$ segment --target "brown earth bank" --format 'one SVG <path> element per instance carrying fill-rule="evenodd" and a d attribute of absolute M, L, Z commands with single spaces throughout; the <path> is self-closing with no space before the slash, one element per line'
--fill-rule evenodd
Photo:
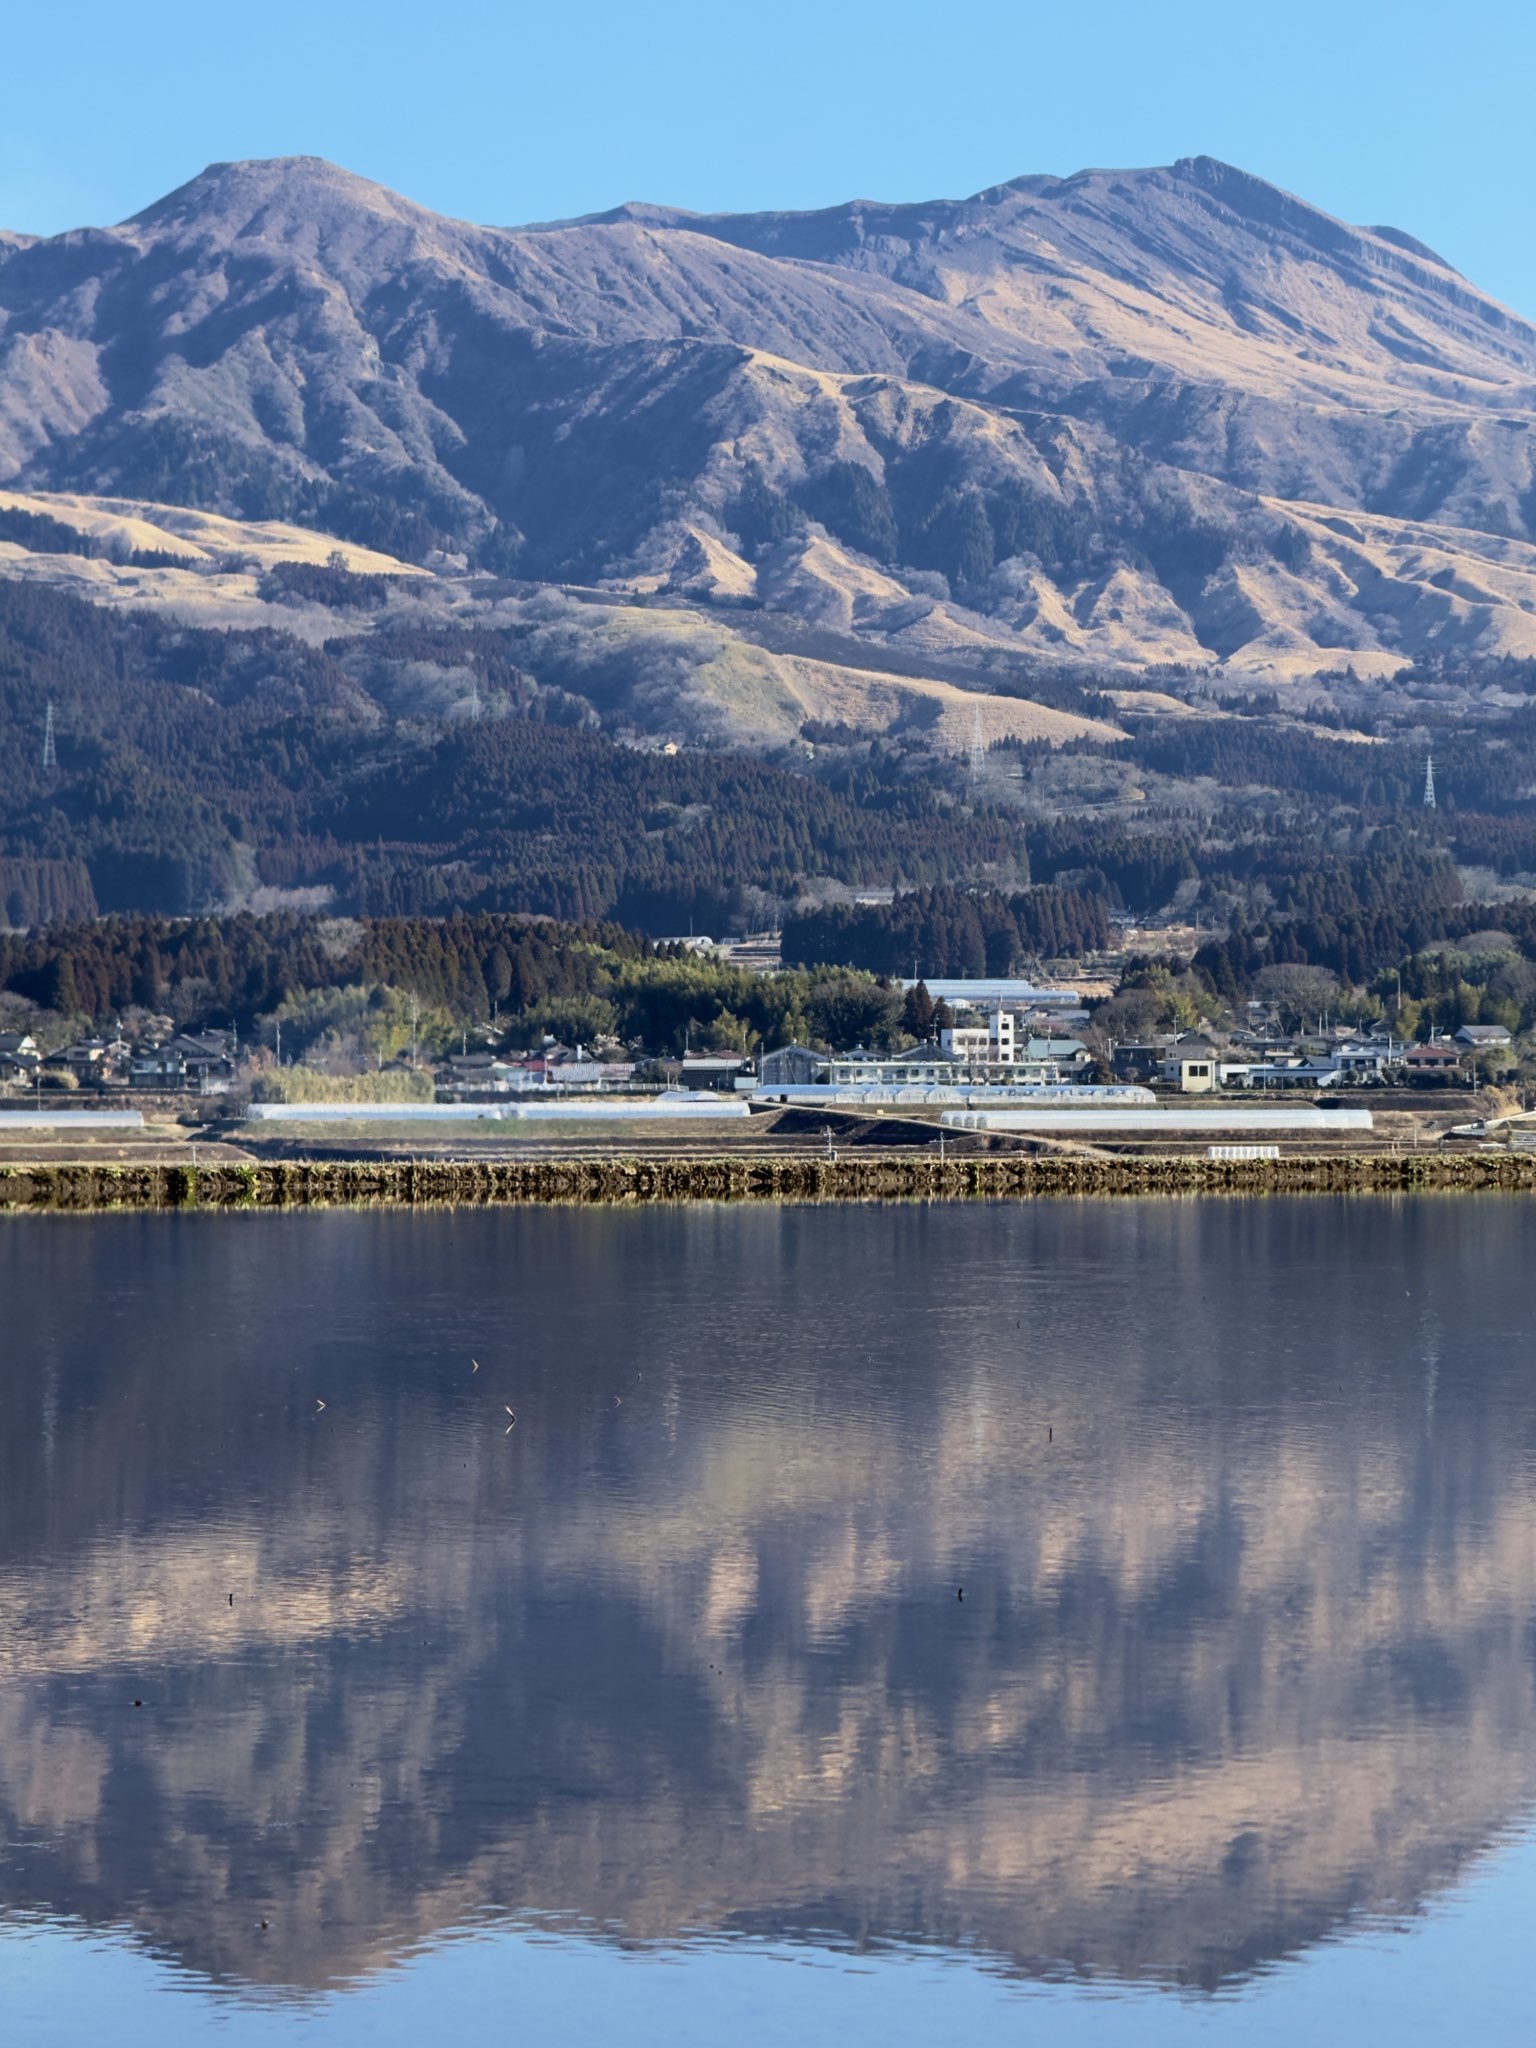
<path fill-rule="evenodd" d="M 655 1202 L 1001 1200 L 1073 1196 L 1226 1195 L 1536 1191 L 1536 1155 L 1507 1153 L 1314 1155 L 1242 1162 L 1171 1156 L 1078 1157 L 1009 1155 L 950 1159 L 893 1153 L 864 1153 L 856 1157 L 686 1158 L 575 1157 L 484 1161 L 270 1161 L 206 1164 L 14 1164 L 0 1167 L 0 1210 L 73 1212 L 121 1209 L 266 1208 L 345 1205 L 640 1204 Z"/>

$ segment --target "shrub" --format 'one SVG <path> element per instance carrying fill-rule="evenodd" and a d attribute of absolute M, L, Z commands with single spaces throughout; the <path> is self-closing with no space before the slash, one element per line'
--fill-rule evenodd
<path fill-rule="evenodd" d="M 276 1068 L 261 1076 L 252 1087 L 253 1100 L 274 1102 L 403 1103 L 432 1101 L 434 1093 L 432 1080 L 429 1074 L 397 1069 L 351 1076 L 335 1076 L 302 1065 Z"/>

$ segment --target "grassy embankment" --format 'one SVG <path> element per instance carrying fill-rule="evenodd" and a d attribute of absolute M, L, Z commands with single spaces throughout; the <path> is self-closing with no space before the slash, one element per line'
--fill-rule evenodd
<path fill-rule="evenodd" d="M 632 1204 L 687 1201 L 867 1201 L 1009 1199 L 1069 1196 L 1536 1191 L 1536 1154 L 1488 1153 L 1301 1155 L 1272 1161 L 1215 1161 L 1191 1157 L 1084 1158 L 1010 1155 L 942 1159 L 929 1155 L 873 1153 L 837 1158 L 578 1158 L 469 1161 L 267 1161 L 206 1164 L 14 1164 L 0 1167 L 0 1210 L 74 1212 L 117 1209 L 266 1208 L 343 1205 Z"/>

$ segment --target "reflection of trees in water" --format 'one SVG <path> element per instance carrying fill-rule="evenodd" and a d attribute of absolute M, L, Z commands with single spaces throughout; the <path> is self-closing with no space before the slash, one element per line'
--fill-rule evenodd
<path fill-rule="evenodd" d="M 695 1299 L 682 1343 L 661 1220 L 619 1246 L 621 1322 L 560 1290 L 590 1239 L 580 1231 L 517 1266 L 519 1434 L 508 1446 L 409 1319 L 399 1231 L 349 1246 L 351 1296 L 396 1319 L 393 1351 L 360 1323 L 354 1361 L 334 1360 L 323 1429 L 292 1372 L 289 1288 L 248 1344 L 262 1363 L 209 1380 L 203 1331 L 227 1276 L 210 1258 L 146 1346 L 56 1377 L 8 1375 L 0 1604 L 0 1783 L 12 1899 L 136 1921 L 203 1969 L 305 1984 L 332 1980 L 491 1905 L 568 1911 L 649 1939 L 713 1924 L 975 1941 L 1019 1962 L 1213 1979 L 1310 1938 L 1355 1906 L 1412 1906 L 1532 1796 L 1536 1690 L 1527 1626 L 1536 1575 L 1528 1400 L 1499 1362 L 1497 1322 L 1521 1275 L 1511 1211 L 1483 1208 L 1478 1241 L 1444 1248 L 1466 1294 L 1433 1312 L 1363 1254 L 1321 1272 L 1285 1322 L 1253 1298 L 1261 1256 L 1318 1255 L 1280 1204 L 1269 1223 L 1150 1211 L 1056 1211 L 1055 1280 L 1029 1279 L 1032 1316 L 1000 1314 L 995 1265 L 965 1311 L 964 1262 L 1024 1224 L 959 1212 L 972 1236 L 934 1245 L 880 1212 L 822 1217 L 825 1241 L 753 1223 L 776 1319 Z M 1094 1301 L 1070 1267 L 1084 1240 L 1121 1273 Z"/>

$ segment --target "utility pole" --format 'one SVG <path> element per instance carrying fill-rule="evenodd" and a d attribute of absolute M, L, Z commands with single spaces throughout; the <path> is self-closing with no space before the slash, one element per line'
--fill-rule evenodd
<path fill-rule="evenodd" d="M 54 709 L 51 699 L 46 706 L 42 758 L 43 770 L 56 769 L 57 761 L 55 734 Z"/>

